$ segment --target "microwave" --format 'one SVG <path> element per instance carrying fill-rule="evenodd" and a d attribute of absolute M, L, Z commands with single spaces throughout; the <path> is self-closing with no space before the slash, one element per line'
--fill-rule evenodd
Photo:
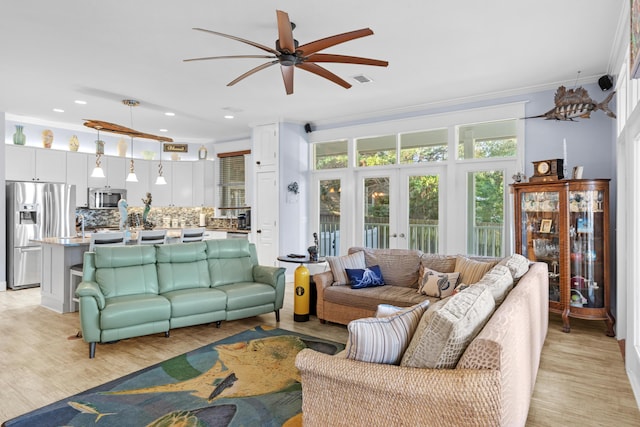
<path fill-rule="evenodd" d="M 118 206 L 118 201 L 121 199 L 126 199 L 126 189 L 98 188 L 89 188 L 88 193 L 89 209 L 116 209 Z"/>

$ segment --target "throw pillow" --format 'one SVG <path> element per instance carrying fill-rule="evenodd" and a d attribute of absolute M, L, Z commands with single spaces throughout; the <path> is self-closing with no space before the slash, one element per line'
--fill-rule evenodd
<path fill-rule="evenodd" d="M 443 273 L 421 266 L 420 269 L 420 276 L 418 293 L 438 298 L 443 298 L 452 295 L 460 277 L 460 273 Z"/>
<path fill-rule="evenodd" d="M 495 265 L 495 263 L 493 263 L 478 261 L 462 256 L 457 256 L 456 263 L 454 271 L 460 273 L 460 282 L 467 284 L 473 284 L 479 281 L 489 269 Z"/>
<path fill-rule="evenodd" d="M 364 269 L 352 269 L 346 268 L 345 271 L 353 289 L 359 289 L 368 287 L 381 286 L 385 284 L 379 266 L 375 265 Z"/>
<path fill-rule="evenodd" d="M 346 358 L 355 360 L 373 363 L 398 364 L 417 327 L 424 312 L 429 304 L 429 299 L 418 304 L 404 309 L 389 317 L 358 319 L 350 322 L 347 327 L 349 335 L 346 347 Z"/>
<path fill-rule="evenodd" d="M 518 280 L 527 272 L 529 268 L 530 262 L 527 258 L 520 254 L 512 254 L 512 255 L 501 260 L 498 264 L 506 266 L 509 269 L 514 280 Z"/>
<path fill-rule="evenodd" d="M 326 257 L 328 263 L 334 277 L 334 284 L 341 285 L 345 285 L 349 283 L 349 279 L 346 274 L 345 268 L 358 269 L 362 269 L 366 268 L 364 253 L 362 252 L 356 252 L 349 255 L 337 257 L 330 256 Z"/>
<path fill-rule="evenodd" d="M 383 317 L 387 317 L 395 314 L 399 311 L 403 310 L 405 308 L 396 306 L 389 304 L 380 304 L 377 306 L 377 310 L 374 317 L 378 318 Z"/>
<path fill-rule="evenodd" d="M 468 345 L 484 326 L 493 312 L 495 304 L 490 290 L 485 285 L 474 285 L 454 295 L 443 304 L 428 310 L 421 320 L 406 351 L 402 357 L 401 366 L 424 368 L 454 368 Z"/>

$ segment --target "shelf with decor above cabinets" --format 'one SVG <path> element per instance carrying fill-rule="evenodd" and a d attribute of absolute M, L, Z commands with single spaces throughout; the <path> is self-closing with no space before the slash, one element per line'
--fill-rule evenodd
<path fill-rule="evenodd" d="M 615 320 L 610 310 L 609 183 L 609 179 L 581 179 L 550 182 L 512 184 L 515 207 L 516 251 L 531 260 L 544 262 L 548 265 L 549 285 L 549 311 L 562 314 L 564 332 L 570 332 L 570 317 L 593 320 L 605 320 L 607 336 L 613 336 Z"/>

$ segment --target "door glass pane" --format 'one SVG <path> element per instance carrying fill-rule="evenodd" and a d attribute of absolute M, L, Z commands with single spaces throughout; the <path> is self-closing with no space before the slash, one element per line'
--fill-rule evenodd
<path fill-rule="evenodd" d="M 438 253 L 438 241 L 439 237 L 438 233 L 439 185 L 439 175 L 427 175 L 425 176 L 409 176 L 409 184 L 409 249 L 418 249 L 426 253 Z"/>
<path fill-rule="evenodd" d="M 499 257 L 503 257 L 504 211 L 504 174 L 502 170 L 492 171 L 468 172 L 469 201 L 468 206 L 468 236 L 467 241 L 468 253 L 473 255 Z"/>
<path fill-rule="evenodd" d="M 366 178 L 364 181 L 364 223 L 363 246 L 371 248 L 389 248 L 389 177 L 381 177 L 379 178 Z"/>
<path fill-rule="evenodd" d="M 333 179 L 329 180 L 320 180 L 319 200 L 320 216 L 320 228 L 318 236 L 319 256 L 323 257 L 328 256 L 335 256 L 339 255 L 340 245 L 340 206 L 341 184 L 339 179 Z"/>
<path fill-rule="evenodd" d="M 356 139 L 357 165 L 361 167 L 384 165 L 391 165 L 396 164 L 396 135 L 387 135 L 385 136 L 362 138 Z"/>
<path fill-rule="evenodd" d="M 400 164 L 411 164 L 425 162 L 445 161 L 447 159 L 448 137 L 448 129 L 433 130 L 400 134 Z"/>
<path fill-rule="evenodd" d="M 515 157 L 517 153 L 517 137 L 516 120 L 506 120 L 502 121 L 490 122 L 459 126 L 458 129 L 458 159 L 498 158 Z"/>

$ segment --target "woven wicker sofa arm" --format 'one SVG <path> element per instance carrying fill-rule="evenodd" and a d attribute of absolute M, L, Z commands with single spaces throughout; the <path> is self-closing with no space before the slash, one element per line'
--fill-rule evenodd
<path fill-rule="evenodd" d="M 447 369 L 420 369 L 360 362 L 305 349 L 298 354 L 295 363 L 301 374 L 303 394 L 303 408 L 304 426 L 361 426 L 412 425 L 491 426 L 500 425 L 500 372 L 495 370 Z"/>

